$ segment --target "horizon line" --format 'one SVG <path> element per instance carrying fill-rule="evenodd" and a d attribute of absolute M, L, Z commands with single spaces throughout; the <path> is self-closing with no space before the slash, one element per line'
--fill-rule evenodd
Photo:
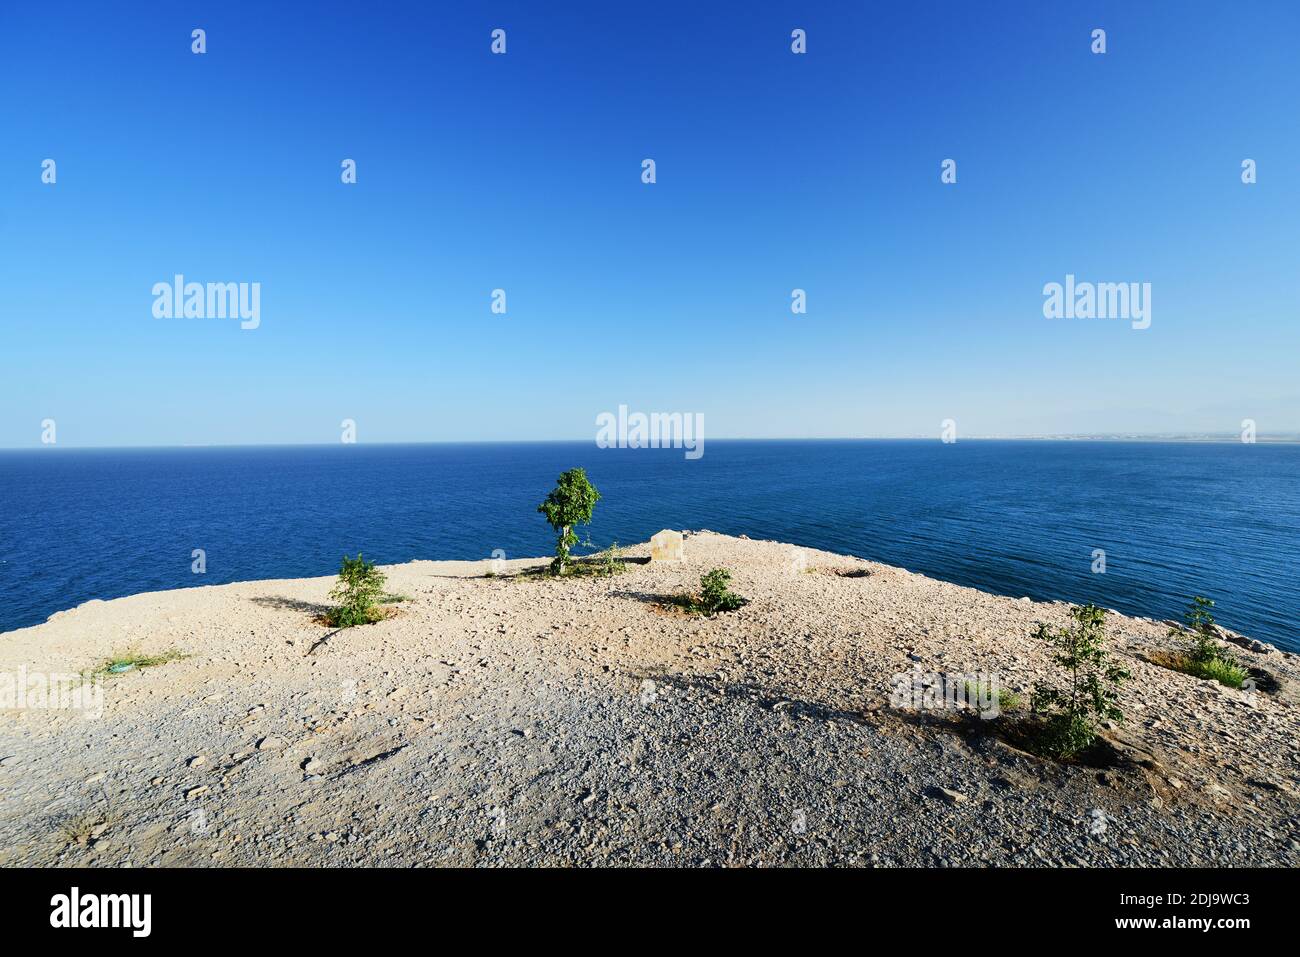
<path fill-rule="evenodd" d="M 443 439 L 352 442 L 230 442 L 163 444 L 82 445 L 39 444 L 24 446 L 0 446 L 0 452 L 35 451 L 44 449 L 77 451 L 217 449 L 262 448 L 321 448 L 352 445 L 387 446 L 449 445 L 568 444 L 594 442 L 591 438 L 548 438 L 544 439 Z M 958 436 L 951 445 L 963 441 L 1122 442 L 1241 443 L 1239 432 L 1220 432 L 1132 433 L 1053 433 L 997 434 Z M 850 442 L 873 441 L 943 441 L 938 435 L 907 435 L 821 436 L 729 436 L 707 439 L 704 444 L 711 442 Z M 1278 432 L 1256 435 L 1256 443 L 1293 444 L 1300 443 L 1300 432 Z"/>

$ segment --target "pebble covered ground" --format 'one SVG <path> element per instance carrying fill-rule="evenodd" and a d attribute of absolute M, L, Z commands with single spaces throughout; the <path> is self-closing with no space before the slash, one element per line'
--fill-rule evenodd
<path fill-rule="evenodd" d="M 628 865 L 703 866 L 1300 865 L 1300 727 L 1296 656 L 1228 634 L 1233 652 L 1261 678 L 1256 691 L 1232 690 L 1157 666 L 1146 656 L 1174 646 L 1166 623 L 1109 614 L 1108 631 L 1116 655 L 1134 676 L 1121 695 L 1126 721 L 1105 731 L 1112 760 L 1105 766 L 1053 763 L 1006 743 L 1018 711 L 985 721 L 970 713 L 898 707 L 891 697 L 895 675 L 984 673 L 1021 695 L 1055 673 L 1034 626 L 1067 623 L 1068 605 L 998 597 L 851 557 L 702 532 L 687 535 L 684 562 L 648 563 L 649 546 L 634 547 L 625 575 L 558 580 L 512 577 L 541 560 L 507 561 L 489 578 L 489 562 L 417 562 L 387 568 L 390 590 L 409 597 L 387 621 L 335 633 L 317 622 L 333 579 L 265 581 L 146 594 L 82 605 L 35 627 L 0 635 L 0 674 L 78 674 L 124 652 L 182 652 L 187 658 L 104 678 L 102 712 L 31 708 L 0 711 L 0 864 L 65 866 Z M 695 589 L 702 571 L 725 566 L 748 605 L 710 619 L 665 609 L 664 598 Z"/>

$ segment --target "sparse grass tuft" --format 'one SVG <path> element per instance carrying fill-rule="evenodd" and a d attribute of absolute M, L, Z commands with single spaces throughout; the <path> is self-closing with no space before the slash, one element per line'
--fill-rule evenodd
<path fill-rule="evenodd" d="M 615 542 L 611 547 L 589 556 L 566 558 L 563 573 L 558 572 L 554 563 L 548 566 L 537 566 L 523 570 L 511 576 L 503 576 L 519 580 L 534 580 L 568 578 L 594 578 L 611 577 L 623 574 L 627 571 L 627 564 L 623 556 L 624 552 Z M 497 577 L 491 571 L 484 577 Z"/>
<path fill-rule="evenodd" d="M 190 656 L 173 649 L 171 649 L 156 655 L 145 655 L 135 652 L 130 652 L 114 655 L 97 667 L 82 675 L 87 678 L 114 676 L 128 672 L 141 670 L 166 664 L 173 661 L 182 660 Z"/>
<path fill-rule="evenodd" d="M 1247 670 L 1234 662 L 1220 658 L 1201 661 L 1190 658 L 1184 658 L 1184 664 L 1178 670 L 1202 679 L 1213 680 L 1225 686 L 1239 690 L 1249 674 Z"/>
<path fill-rule="evenodd" d="M 1247 670 L 1234 662 L 1215 658 L 1199 661 L 1186 652 L 1161 650 L 1157 649 L 1149 652 L 1142 656 L 1147 661 L 1160 667 L 1208 680 L 1214 680 L 1228 687 L 1239 689 L 1250 674 Z"/>
<path fill-rule="evenodd" d="M 88 813 L 61 818 L 55 825 L 58 834 L 65 845 L 74 844 L 85 847 L 106 830 L 110 823 L 99 813 Z"/>
<path fill-rule="evenodd" d="M 1005 688 L 998 688 L 998 705 L 999 711 L 1004 713 L 1018 710 L 1022 704 L 1021 696 Z M 968 680 L 965 684 L 965 690 L 968 701 L 974 700 L 978 701 L 982 689 Z"/>

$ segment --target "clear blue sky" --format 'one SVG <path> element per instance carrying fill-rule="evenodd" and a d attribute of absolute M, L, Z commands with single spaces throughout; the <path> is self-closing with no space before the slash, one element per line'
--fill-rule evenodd
<path fill-rule="evenodd" d="M 1300 430 L 1300 3 L 665 3 L 319 3 L 292 13 L 268 2 L 168 3 L 5 3 L 0 13 L 1 447 L 40 445 L 41 419 L 56 419 L 60 446 L 338 441 L 340 420 L 356 419 L 361 441 L 591 438 L 603 410 L 701 411 L 710 437 L 932 435 L 951 416 L 962 433 L 1231 430 L 1252 416 L 1262 432 Z M 1153 325 L 1043 318 L 1042 286 L 1070 272 L 1084 279 L 1152 283 Z M 192 280 L 261 282 L 261 328 L 218 320 L 154 319 L 150 287 L 180 272 Z M 807 289 L 808 315 L 790 314 L 790 291 Z M 958 184 L 939 183 L 942 159 L 958 160 Z M 808 30 L 808 54 L 790 53 L 792 28 Z M 358 161 L 358 185 L 340 184 L 342 159 Z M 508 54 L 492 56 L 489 33 L 507 29 Z M 507 291 L 508 315 L 489 312 L 491 289 Z M 1257 160 L 1259 183 L 1241 184 L 1242 159 Z M 1107 30 L 1107 54 L 1090 53 L 1092 28 Z M 193 28 L 207 29 L 207 54 L 190 53 Z M 640 162 L 655 158 L 659 182 L 643 186 Z M 44 158 L 57 160 L 57 185 L 39 181 Z"/>

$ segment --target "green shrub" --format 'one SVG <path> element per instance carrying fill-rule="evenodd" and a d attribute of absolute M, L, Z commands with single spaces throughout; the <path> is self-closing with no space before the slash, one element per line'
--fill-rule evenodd
<path fill-rule="evenodd" d="M 1031 706 L 1034 713 L 1045 718 L 1041 747 L 1055 757 L 1068 758 L 1086 750 L 1096 741 L 1098 723 L 1103 720 L 1123 721 L 1123 715 L 1116 703 L 1120 685 L 1132 676 L 1125 669 L 1111 662 L 1105 645 L 1104 610 L 1091 604 L 1071 609 L 1074 626 L 1053 631 L 1044 624 L 1040 624 L 1035 636 L 1053 646 L 1051 660 L 1065 671 L 1066 687 L 1039 686 L 1034 689 Z"/>
<path fill-rule="evenodd" d="M 1239 688 L 1250 673 L 1239 664 L 1231 653 L 1219 643 L 1219 633 L 1213 614 L 1214 601 L 1202 596 L 1195 596 L 1184 613 L 1184 626 L 1170 629 L 1169 636 L 1189 641 L 1184 655 L 1174 667 L 1188 674 L 1217 682 L 1231 688 Z"/>
<path fill-rule="evenodd" d="M 599 563 L 600 575 L 605 576 L 612 576 L 624 573 L 626 569 L 626 563 L 623 558 L 623 550 L 619 548 L 618 543 L 614 542 L 610 547 L 601 554 Z"/>
<path fill-rule="evenodd" d="M 1218 635 L 1212 610 L 1215 603 L 1211 600 L 1202 596 L 1195 596 L 1184 612 L 1184 626 L 1171 628 L 1169 632 L 1170 637 L 1190 639 L 1188 655 L 1193 662 L 1210 662 L 1220 659 L 1224 653 L 1217 641 Z"/>
<path fill-rule="evenodd" d="M 1070 758 L 1087 750 L 1095 743 L 1097 736 L 1096 725 L 1083 714 L 1061 712 L 1048 717 L 1038 744 L 1041 750 L 1052 756 L 1060 758 Z"/>
<path fill-rule="evenodd" d="M 723 568 L 715 568 L 701 576 L 701 590 L 697 605 L 699 610 L 706 615 L 712 615 L 722 612 L 734 610 L 746 604 L 746 599 L 733 593 L 729 589 L 731 574 Z"/>
<path fill-rule="evenodd" d="M 558 476 L 556 487 L 538 507 L 557 534 L 556 555 L 550 566 L 552 574 L 563 575 L 567 572 L 570 549 L 579 542 L 573 527 L 590 522 L 595 504 L 600 498 L 599 492 L 588 480 L 583 468 L 572 468 Z"/>
<path fill-rule="evenodd" d="M 332 627 L 343 628 L 372 623 L 384 617 L 385 613 L 379 606 L 382 600 L 386 597 L 384 589 L 386 577 L 372 562 L 366 562 L 360 552 L 355 559 L 343 556 L 337 583 L 329 596 L 338 603 L 326 614 L 327 621 Z"/>

